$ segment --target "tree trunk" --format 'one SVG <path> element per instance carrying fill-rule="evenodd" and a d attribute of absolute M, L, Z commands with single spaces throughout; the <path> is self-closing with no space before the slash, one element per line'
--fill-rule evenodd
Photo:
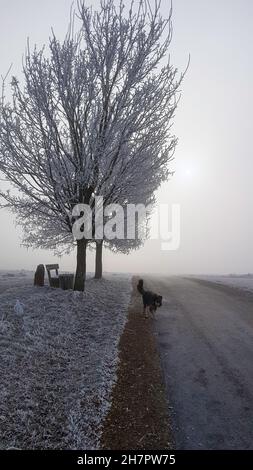
<path fill-rule="evenodd" d="M 95 271 L 95 279 L 101 279 L 102 277 L 102 257 L 103 245 L 103 241 L 100 241 L 96 242 L 96 252 Z"/>
<path fill-rule="evenodd" d="M 87 240 L 83 238 L 84 239 L 78 240 L 77 241 L 77 262 L 75 279 L 74 290 L 77 291 L 84 291 L 85 282 L 86 276 L 86 256 Z"/>

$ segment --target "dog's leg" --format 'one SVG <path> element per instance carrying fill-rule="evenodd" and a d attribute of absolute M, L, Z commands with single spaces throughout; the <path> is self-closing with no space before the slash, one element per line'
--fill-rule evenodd
<path fill-rule="evenodd" d="M 153 320 L 155 318 L 154 314 L 156 310 L 156 307 L 152 305 L 151 304 L 149 311 L 150 309 L 150 315 L 151 313 Z"/>
<path fill-rule="evenodd" d="M 147 305 L 144 305 L 143 314 L 145 318 L 148 318 L 147 307 L 148 309 Z"/>
<path fill-rule="evenodd" d="M 150 308 L 149 306 L 146 306 L 145 311 L 145 318 L 149 318 L 149 314 Z"/>

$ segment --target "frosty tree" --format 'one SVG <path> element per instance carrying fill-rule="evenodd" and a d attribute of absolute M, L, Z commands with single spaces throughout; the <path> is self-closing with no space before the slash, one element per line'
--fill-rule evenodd
<path fill-rule="evenodd" d="M 94 11 L 81 1 L 78 5 L 80 30 L 75 34 L 72 22 L 65 40 L 61 43 L 54 35 L 49 39 L 49 49 L 27 49 L 23 65 L 23 85 L 14 76 L 11 81 L 12 99 L 9 103 L 3 95 L 1 106 L 0 129 L 0 170 L 14 189 L 0 192 L 5 204 L 12 210 L 24 232 L 24 243 L 28 246 L 40 247 L 64 251 L 73 246 L 72 228 L 75 220 L 72 216 L 72 210 L 77 204 L 88 203 L 93 210 L 95 196 L 102 195 L 106 205 L 115 202 L 125 207 L 129 203 L 146 203 L 169 173 L 169 164 L 177 141 L 171 133 L 171 126 L 177 103 L 177 93 L 182 77 L 177 78 L 177 71 L 168 61 L 167 55 L 171 39 L 171 16 L 164 20 L 160 14 L 160 2 L 156 1 L 152 8 L 148 0 L 133 3 L 127 12 L 122 1 L 102 0 L 99 12 Z M 75 290 L 83 290 L 86 266 L 86 247 L 90 240 L 83 238 L 77 242 L 77 260 Z M 124 252 L 124 241 L 117 241 L 109 245 L 120 247 Z M 127 250 L 130 246 L 127 240 L 125 244 Z"/>
<path fill-rule="evenodd" d="M 177 142 L 170 134 L 171 123 L 176 106 L 177 91 L 182 78 L 176 79 L 177 70 L 168 63 L 164 64 L 171 40 L 171 16 L 164 20 L 160 15 L 160 2 L 155 2 L 153 12 L 148 1 L 139 2 L 137 10 L 133 13 L 134 1 L 128 14 L 124 15 L 124 5 L 121 1 L 117 10 L 112 0 L 101 2 L 101 12 L 94 12 L 83 4 L 80 8 L 85 40 L 89 54 L 93 58 L 100 82 L 103 114 L 103 119 L 100 137 L 102 144 L 100 163 L 105 170 L 97 193 L 107 195 L 107 199 L 123 204 L 132 202 L 146 204 L 152 200 L 154 192 L 167 177 L 169 172 L 168 163 L 171 159 Z M 106 245 L 127 252 L 130 247 L 139 246 L 139 241 L 135 244 L 128 241 L 117 240 Z M 97 243 L 96 269 L 99 278 L 101 274 L 102 241 Z"/>

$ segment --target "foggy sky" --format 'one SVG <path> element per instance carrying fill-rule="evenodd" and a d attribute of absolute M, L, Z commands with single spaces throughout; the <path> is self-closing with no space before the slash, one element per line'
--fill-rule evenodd
<path fill-rule="evenodd" d="M 180 138 L 172 167 L 176 172 L 172 180 L 163 185 L 158 195 L 158 201 L 181 204 L 181 246 L 176 252 L 161 252 L 159 241 L 148 241 L 142 249 L 129 255 L 116 255 L 106 252 L 104 258 L 104 270 L 111 271 L 181 273 L 218 273 L 253 272 L 253 256 L 251 246 L 253 236 L 252 184 L 253 174 L 252 151 L 253 121 L 252 117 L 253 101 L 253 60 L 252 55 L 253 33 L 253 2 L 249 0 L 173 0 L 173 27 L 174 31 L 171 53 L 172 63 L 182 71 L 187 64 L 189 52 L 191 56 L 191 64 L 182 87 L 182 97 L 175 118 L 174 132 Z M 20 77 L 22 56 L 28 35 L 32 44 L 46 44 L 52 25 L 57 35 L 63 38 L 68 23 L 71 0 L 0 0 L 0 74 L 4 75 L 12 62 L 12 73 Z M 5 211 L 0 211 L 0 269 L 33 269 L 37 264 L 56 261 L 51 253 L 40 250 L 32 251 L 20 247 L 21 231 L 15 226 L 13 217 Z M 61 258 L 60 262 L 61 269 L 70 270 L 74 268 L 75 254 Z M 88 270 L 93 270 L 94 252 L 88 255 Z M 163 13 L 168 13 L 169 1 L 163 0 Z M 86 3 L 97 4 L 94 0 Z"/>

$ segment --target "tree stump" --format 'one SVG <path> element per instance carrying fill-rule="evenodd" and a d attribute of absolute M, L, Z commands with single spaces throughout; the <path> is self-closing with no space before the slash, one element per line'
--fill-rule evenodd
<path fill-rule="evenodd" d="M 44 285 L 45 273 L 45 269 L 43 264 L 39 264 L 41 265 L 38 265 L 34 276 L 34 286 L 38 286 L 43 287 Z"/>
<path fill-rule="evenodd" d="M 72 274 L 62 274 L 60 275 L 59 276 L 59 284 L 61 289 L 66 290 L 73 290 L 74 282 L 74 275 Z"/>

